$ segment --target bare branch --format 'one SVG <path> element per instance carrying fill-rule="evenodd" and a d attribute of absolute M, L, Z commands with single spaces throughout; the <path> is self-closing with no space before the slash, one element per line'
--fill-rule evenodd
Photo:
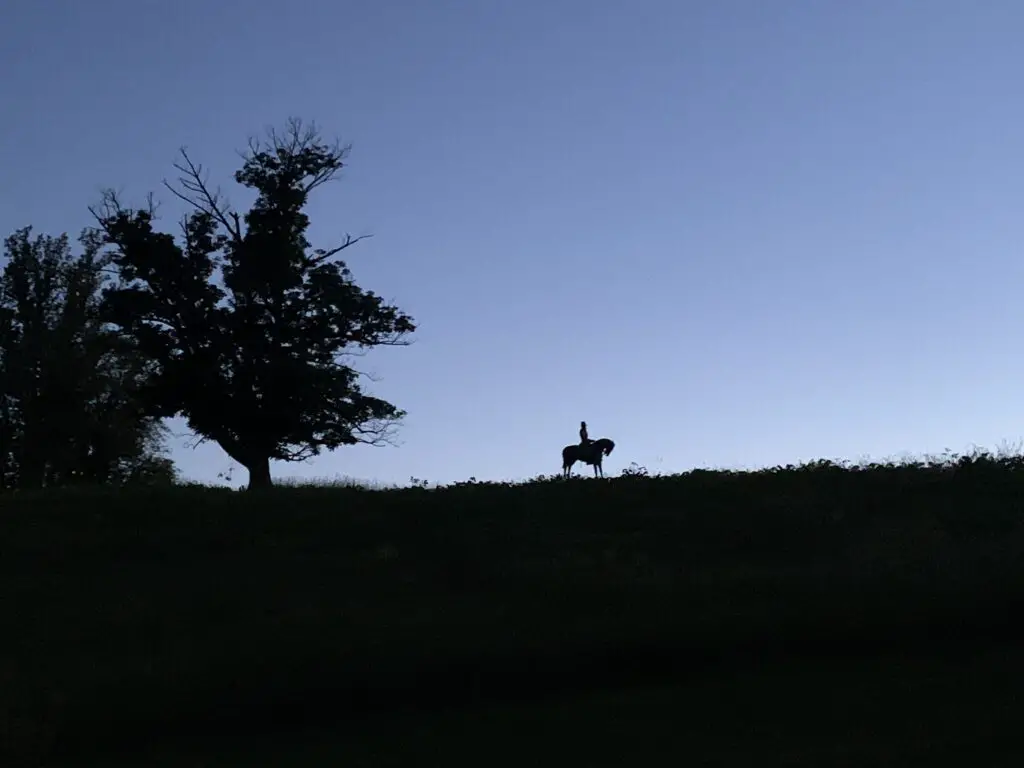
<path fill-rule="evenodd" d="M 210 442 L 210 438 L 203 436 L 192 430 L 188 430 L 190 432 L 177 435 L 174 437 L 187 437 L 192 439 L 185 442 L 185 447 L 191 448 L 192 450 L 196 450 L 201 445 Z"/>
<path fill-rule="evenodd" d="M 371 349 L 367 348 L 361 348 L 357 347 L 353 348 L 346 347 L 336 352 L 336 357 L 338 360 L 346 358 L 357 358 L 365 357 Z M 355 373 L 360 373 L 354 369 L 350 369 Z"/>
<path fill-rule="evenodd" d="M 101 200 L 98 205 L 87 207 L 90 213 L 100 226 L 100 230 L 106 230 L 105 221 L 116 217 L 121 214 L 132 214 L 131 210 L 124 207 L 121 202 L 119 193 L 111 188 L 106 188 L 101 191 Z M 148 194 L 147 199 L 147 206 L 145 210 L 151 215 L 155 217 L 157 206 L 154 201 L 153 194 Z"/>
<path fill-rule="evenodd" d="M 375 347 L 402 347 L 411 346 L 415 341 L 403 338 L 405 332 L 396 332 L 394 336 L 386 338 L 379 339 L 373 342 L 370 346 Z"/>
<path fill-rule="evenodd" d="M 403 347 L 412 345 L 415 340 L 405 339 L 407 331 L 395 331 L 386 335 L 380 334 L 367 340 L 360 330 L 358 329 L 348 337 L 347 343 L 356 345 L 360 351 L 358 352 L 346 348 L 341 354 L 357 356 L 361 356 L 366 353 L 362 351 L 381 347 Z"/>
<path fill-rule="evenodd" d="M 360 371 L 355 369 L 350 369 L 358 376 L 366 379 L 373 383 L 379 383 L 382 379 L 379 375 L 367 372 Z"/>
<path fill-rule="evenodd" d="M 313 257 L 306 257 L 306 264 L 309 266 L 316 266 L 326 261 L 340 252 L 350 247 L 358 242 L 372 237 L 372 234 L 363 235 L 356 237 L 346 234 L 345 239 L 342 244 L 332 249 L 315 249 Z"/>
<path fill-rule="evenodd" d="M 396 446 L 395 439 L 400 420 L 396 418 L 375 420 L 351 427 L 351 434 L 358 443 L 379 447 L 386 445 Z"/>
<path fill-rule="evenodd" d="M 222 225 L 237 243 L 242 239 L 239 215 L 231 209 L 230 204 L 224 202 L 219 189 L 211 191 L 204 176 L 202 165 L 194 163 L 187 153 L 187 148 L 182 147 L 180 151 L 184 162 L 175 163 L 174 167 L 182 174 L 177 180 L 185 192 L 178 190 L 165 179 L 162 184 L 177 197 L 195 208 L 211 216 Z"/>

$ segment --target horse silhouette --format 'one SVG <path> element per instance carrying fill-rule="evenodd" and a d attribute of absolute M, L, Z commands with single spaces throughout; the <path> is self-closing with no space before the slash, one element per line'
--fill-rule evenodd
<path fill-rule="evenodd" d="M 571 468 L 575 462 L 580 461 L 593 466 L 595 476 L 603 477 L 602 461 L 604 456 L 610 455 L 615 445 L 611 439 L 601 438 L 584 445 L 576 444 L 567 446 L 562 450 L 563 468 L 563 477 L 569 477 L 571 473 Z"/>

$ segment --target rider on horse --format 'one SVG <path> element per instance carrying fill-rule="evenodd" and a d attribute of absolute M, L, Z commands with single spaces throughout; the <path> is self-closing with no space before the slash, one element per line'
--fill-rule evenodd
<path fill-rule="evenodd" d="M 581 424 L 579 432 L 580 440 L 580 446 L 585 448 L 591 442 L 588 435 L 587 426 L 585 421 L 581 421 Z"/>
<path fill-rule="evenodd" d="M 605 456 L 609 456 L 614 448 L 614 442 L 608 438 L 590 439 L 586 422 L 580 422 L 579 436 L 581 441 L 577 444 L 566 446 L 562 452 L 562 461 L 563 477 L 571 477 L 571 467 L 577 462 L 582 462 L 593 466 L 595 476 L 603 477 L 602 461 Z"/>

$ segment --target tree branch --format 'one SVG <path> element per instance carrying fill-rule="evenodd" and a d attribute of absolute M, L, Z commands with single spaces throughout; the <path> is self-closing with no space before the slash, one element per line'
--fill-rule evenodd
<path fill-rule="evenodd" d="M 359 425 L 352 425 L 351 434 L 358 443 L 379 447 L 386 445 L 396 446 L 395 435 L 399 419 L 392 419 L 376 420 Z"/>
<path fill-rule="evenodd" d="M 203 175 L 203 167 L 194 163 L 187 154 L 187 147 L 180 150 L 184 163 L 174 163 L 174 167 L 183 174 L 177 180 L 185 192 L 179 191 L 165 179 L 162 184 L 175 196 L 197 209 L 210 215 L 224 227 L 236 242 L 240 242 L 242 238 L 239 215 L 231 209 L 229 204 L 223 203 L 219 189 L 211 192 Z"/>
<path fill-rule="evenodd" d="M 306 264 L 311 267 L 319 265 L 326 261 L 340 252 L 350 247 L 358 242 L 372 237 L 372 234 L 362 235 L 354 238 L 350 235 L 346 234 L 345 239 L 342 244 L 332 249 L 314 249 L 314 255 L 310 257 L 306 257 Z"/>
<path fill-rule="evenodd" d="M 297 462 L 306 461 L 317 456 L 319 452 L 313 446 L 305 445 L 292 450 L 286 447 L 279 448 L 282 458 L 276 460 L 291 462 Z"/>
<path fill-rule="evenodd" d="M 101 232 L 110 232 L 105 222 L 122 214 L 132 214 L 133 210 L 124 208 L 117 192 L 110 188 L 101 190 L 101 203 L 97 206 L 88 205 L 87 209 L 97 222 Z M 153 194 L 149 193 L 146 200 L 146 205 L 145 212 L 155 219 L 158 206 L 155 201 Z"/>

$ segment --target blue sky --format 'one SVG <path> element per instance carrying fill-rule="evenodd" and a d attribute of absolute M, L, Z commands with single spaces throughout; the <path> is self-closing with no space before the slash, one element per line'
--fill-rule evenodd
<path fill-rule="evenodd" d="M 445 0 L 92 2 L 7 0 L 0 35 L 1 156 L 0 231 L 30 224 L 52 234 L 81 229 L 102 187 L 115 186 L 132 202 L 159 188 L 184 144 L 240 202 L 229 181 L 247 137 L 296 114 L 353 145 L 350 168 L 311 207 L 313 241 L 328 245 L 346 232 L 375 235 L 346 253 L 359 283 L 395 300 L 421 323 L 414 346 L 368 356 L 365 367 L 382 378 L 374 390 L 410 412 L 398 448 L 347 448 L 307 464 L 275 466 L 277 476 L 349 476 L 384 481 L 522 478 L 558 470 L 560 447 L 575 441 L 580 419 L 619 445 L 607 464 L 614 471 L 633 461 L 664 472 L 703 466 L 749 467 L 824 457 L 853 459 L 1016 443 L 1024 432 L 1024 102 L 1022 96 L 1024 5 L 1016 0 Z M 232 463 L 215 445 L 190 451 L 179 437 L 174 454 L 187 476 L 211 481 Z M 163 194 L 168 225 L 178 211 Z"/>

